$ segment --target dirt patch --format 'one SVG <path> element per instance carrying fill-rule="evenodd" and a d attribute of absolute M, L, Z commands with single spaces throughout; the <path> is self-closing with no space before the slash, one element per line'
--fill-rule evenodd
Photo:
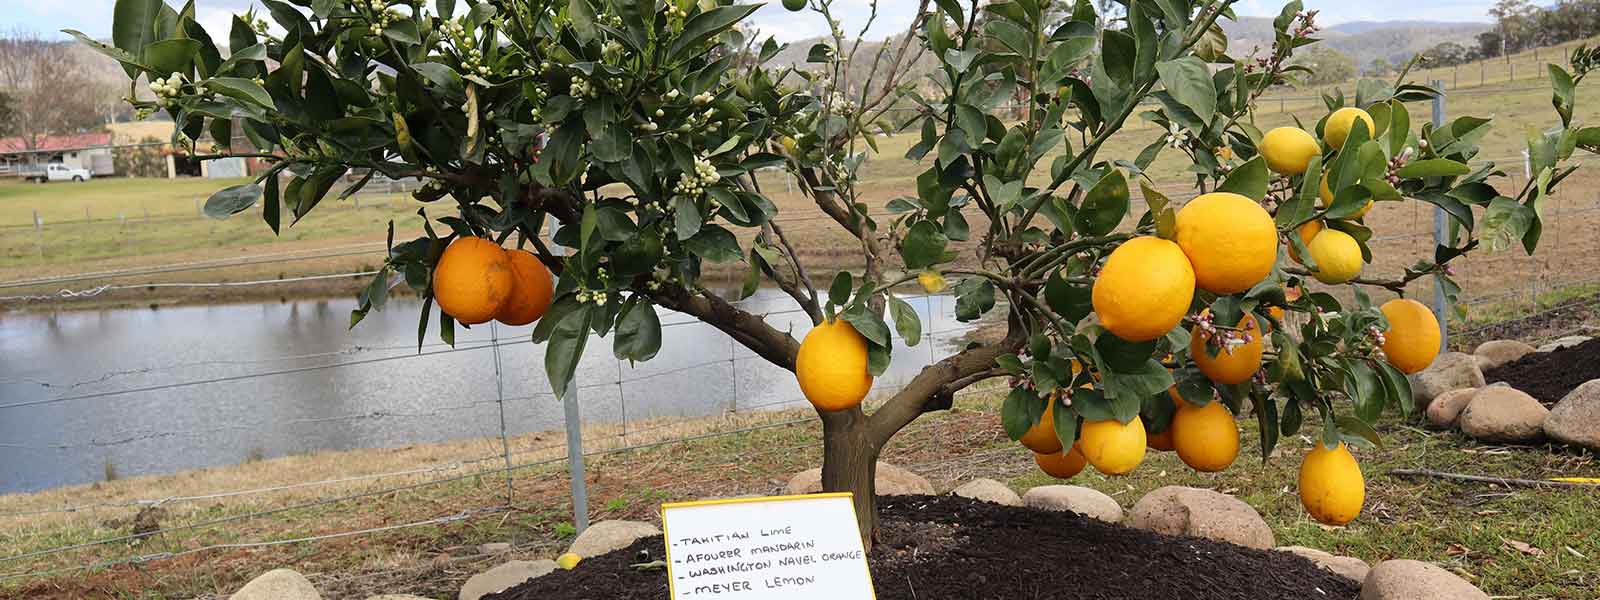
<path fill-rule="evenodd" d="M 1520 359 L 1485 372 L 1487 382 L 1505 382 L 1537 399 L 1547 405 L 1554 405 L 1575 388 L 1592 379 L 1600 379 L 1600 338 L 1595 338 L 1581 344 L 1558 349 L 1547 353 L 1532 353 Z"/>
<path fill-rule="evenodd" d="M 1469 352 L 1482 342 L 1498 339 L 1511 339 L 1535 342 L 1577 332 L 1600 322 L 1600 293 L 1571 298 L 1524 316 L 1509 319 L 1459 333 L 1452 331 L 1450 341 L 1453 348 L 1459 351 Z"/>
<path fill-rule="evenodd" d="M 1301 557 L 1286 553 L 1251 549 L 1204 539 L 1162 535 L 1090 519 L 1070 513 L 1001 506 L 952 496 L 910 496 L 879 499 L 885 534 L 869 556 L 877 599 L 908 600 L 919 598 L 1102 598 L 1250 600 L 1355 599 L 1359 591 L 1357 583 L 1321 570 Z M 620 600 L 669 598 L 665 570 L 636 570 L 631 565 L 663 557 L 662 537 L 651 537 L 620 551 L 587 559 L 574 571 L 559 571 L 490 597 L 485 600 L 550 600 L 604 598 Z"/>

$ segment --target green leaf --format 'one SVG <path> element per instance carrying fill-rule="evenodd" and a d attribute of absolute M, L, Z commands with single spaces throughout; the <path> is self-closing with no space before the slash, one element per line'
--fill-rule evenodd
<path fill-rule="evenodd" d="M 1347 375 L 1344 382 L 1344 390 L 1351 400 L 1355 408 L 1355 414 L 1363 420 L 1369 422 L 1375 422 L 1380 415 L 1384 407 L 1383 385 L 1376 371 L 1364 361 L 1351 359 L 1344 361 Z"/>
<path fill-rule="evenodd" d="M 1281 228 L 1294 226 L 1309 220 L 1315 212 L 1315 207 L 1319 193 L 1322 174 L 1321 164 L 1322 160 L 1320 156 L 1313 156 L 1304 175 L 1299 192 L 1280 207 L 1275 216 L 1275 224 Z M 1295 249 L 1302 256 L 1308 256 L 1307 252 L 1302 249 Z M 1290 236 L 1296 240 L 1299 236 Z"/>
<path fill-rule="evenodd" d="M 565 185 L 579 174 L 579 160 L 584 139 L 584 130 L 580 121 L 568 121 L 558 128 L 552 136 L 547 146 L 540 154 L 541 163 L 549 163 L 549 176 L 555 185 Z"/>
<path fill-rule="evenodd" d="M 596 159 L 603 162 L 611 163 L 624 161 L 630 158 L 634 141 L 629 131 L 620 122 L 609 122 L 595 137 L 590 149 Z M 574 0 L 580 2 L 583 0 Z"/>
<path fill-rule="evenodd" d="M 142 56 L 143 63 L 149 66 L 157 74 L 163 73 L 167 74 L 176 73 L 188 74 L 192 71 L 193 61 L 201 49 L 201 43 L 191 39 L 170 39 L 151 43 L 145 47 Z"/>
<path fill-rule="evenodd" d="M 618 360 L 647 361 L 656 356 L 660 349 L 662 341 L 662 327 L 654 306 L 640 296 L 634 296 L 623 307 L 615 328 L 614 354 Z"/>
<path fill-rule="evenodd" d="M 1098 236 L 1114 230 L 1126 214 L 1129 206 L 1130 194 L 1126 180 L 1120 169 L 1113 169 L 1095 184 L 1087 193 L 1076 216 L 1075 224 L 1077 231 L 1085 235 Z"/>
<path fill-rule="evenodd" d="M 1147 183 L 1142 177 L 1139 181 L 1142 195 L 1151 213 L 1157 229 L 1157 235 L 1163 239 L 1175 239 L 1175 212 L 1170 205 L 1170 199 Z"/>
<path fill-rule="evenodd" d="M 706 260 L 717 263 L 724 263 L 742 260 L 744 255 L 734 234 L 718 225 L 706 225 L 697 234 L 684 242 L 685 247 L 692 253 Z"/>
<path fill-rule="evenodd" d="M 1232 169 L 1216 191 L 1222 192 L 1230 192 L 1241 195 L 1258 202 L 1264 199 L 1268 188 L 1268 175 L 1264 158 L 1259 155 Z"/>
<path fill-rule="evenodd" d="M 1067 321 L 1075 324 L 1092 312 L 1092 290 L 1090 286 L 1069 284 L 1057 271 L 1051 274 L 1046 283 L 1045 296 L 1046 302 L 1053 312 Z"/>
<path fill-rule="evenodd" d="M 681 60 L 686 52 L 693 49 L 701 43 L 727 30 L 760 7 L 760 4 L 725 6 L 698 14 L 685 23 L 681 34 L 668 46 L 667 55 L 674 61 Z"/>
<path fill-rule="evenodd" d="M 695 201 L 685 196 L 675 196 L 673 201 L 674 209 L 674 231 L 678 239 L 683 240 L 690 238 L 698 233 L 703 223 L 703 218 Z"/>
<path fill-rule="evenodd" d="M 1339 431 L 1350 434 L 1371 443 L 1381 449 L 1383 444 L 1380 436 L 1370 424 L 1362 419 L 1343 414 L 1335 420 Z"/>
<path fill-rule="evenodd" d="M 558 316 L 559 320 L 552 330 L 545 351 L 545 368 L 547 377 L 558 400 L 563 398 L 574 377 L 578 363 L 582 356 L 590 333 L 590 320 L 595 304 L 580 304 L 574 309 Z"/>
<path fill-rule="evenodd" d="M 1530 229 L 1536 218 L 1532 209 L 1509 198 L 1497 197 L 1491 202 L 1482 219 L 1482 238 L 1489 252 L 1498 252 L 1506 249 L 1519 242 Z"/>
<path fill-rule="evenodd" d="M 1055 401 L 1055 405 L 1051 413 L 1055 432 L 1063 447 L 1069 449 L 1076 443 L 1078 435 L 1078 415 L 1065 404 L 1062 398 L 1058 397 Z"/>
<path fill-rule="evenodd" d="M 881 347 L 890 347 L 891 343 L 889 329 L 880 316 L 867 311 L 864 304 L 855 306 L 839 314 L 839 318 L 847 322 L 860 334 L 872 344 Z"/>
<path fill-rule="evenodd" d="M 834 305 L 839 306 L 845 305 L 848 301 L 853 291 L 853 278 L 848 271 L 839 271 L 836 275 L 831 284 L 828 291 L 828 302 Z"/>
<path fill-rule="evenodd" d="M 912 271 L 924 269 L 942 261 L 949 239 L 933 221 L 923 220 L 913 225 L 902 242 L 901 253 L 907 269 Z"/>
<path fill-rule="evenodd" d="M 223 219 L 243 211 L 254 205 L 262 192 L 262 188 L 258 184 L 250 183 L 228 187 L 212 194 L 204 204 L 203 213 L 207 216 L 214 219 Z"/>
<path fill-rule="evenodd" d="M 1033 424 L 1030 412 L 1030 405 L 1040 403 L 1040 399 L 1036 393 L 1021 387 L 1017 387 L 1012 389 L 1003 402 L 1001 409 L 1002 425 L 1008 437 L 1013 441 L 1019 440 Z"/>
<path fill-rule="evenodd" d="M 1215 114 L 1217 93 L 1209 70 L 1201 59 L 1191 56 L 1157 63 L 1155 67 L 1160 76 L 1160 80 L 1171 96 L 1195 113 L 1204 122 L 1209 123 Z"/>
<path fill-rule="evenodd" d="M 268 92 L 261 86 L 249 79 L 226 77 L 221 77 L 208 80 L 204 84 L 207 88 L 226 96 L 258 105 L 271 110 L 276 110 L 276 105 Z"/>
<path fill-rule="evenodd" d="M 117 0 L 113 10 L 112 36 L 113 45 L 133 57 L 143 56 L 145 47 L 158 40 L 157 33 L 157 21 L 163 4 L 162 0 Z M 130 78 L 138 77 L 138 70 L 124 63 L 124 69 Z M 166 77 L 165 72 L 159 76 Z"/>
<path fill-rule="evenodd" d="M 1403 178 L 1440 177 L 1465 175 L 1471 171 L 1468 165 L 1450 159 L 1427 159 L 1410 162 L 1398 170 L 1397 174 Z"/>
<path fill-rule="evenodd" d="M 963 280 L 955 285 L 953 289 L 957 297 L 956 314 L 957 320 L 963 323 L 973 321 L 995 307 L 995 286 L 988 279 L 979 277 L 972 277 Z"/>
<path fill-rule="evenodd" d="M 922 331 L 920 318 L 913 307 L 906 301 L 890 293 L 886 293 L 889 309 L 895 323 L 896 331 L 905 342 L 907 346 L 916 346 L 920 341 Z"/>

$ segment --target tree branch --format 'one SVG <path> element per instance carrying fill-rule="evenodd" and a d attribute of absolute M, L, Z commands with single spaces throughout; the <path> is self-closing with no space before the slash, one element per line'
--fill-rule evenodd
<path fill-rule="evenodd" d="M 664 286 L 661 290 L 652 294 L 652 299 L 658 304 L 672 310 L 689 315 L 720 330 L 769 362 L 792 372 L 795 368 L 795 360 L 799 347 L 799 342 L 786 332 L 779 331 L 759 316 L 738 308 L 718 296 L 708 293 L 693 293 L 682 288 Z"/>
<path fill-rule="evenodd" d="M 795 273 L 795 277 L 791 279 L 785 278 L 782 272 L 771 264 L 769 270 L 773 279 L 783 291 L 793 298 L 808 315 L 814 325 L 821 322 L 821 312 L 816 289 L 792 245 L 777 223 L 770 221 L 762 225 L 763 235 L 771 241 L 776 241 Z"/>
<path fill-rule="evenodd" d="M 944 394 L 950 394 L 980 379 L 976 376 L 991 370 L 1000 356 L 1015 352 L 1022 347 L 1028 336 L 1016 312 L 1012 311 L 1008 317 L 1008 334 L 999 343 L 973 347 L 926 367 L 884 405 L 871 415 L 868 425 L 872 440 L 879 446 L 885 443 L 895 434 L 922 414 L 927 403 Z"/>

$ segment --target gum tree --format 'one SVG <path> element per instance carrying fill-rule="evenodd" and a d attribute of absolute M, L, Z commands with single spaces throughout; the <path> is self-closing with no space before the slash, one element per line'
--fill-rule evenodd
<path fill-rule="evenodd" d="M 1254 103 L 1266 90 L 1300 69 L 1288 59 L 1315 38 L 1312 18 L 1294 1 L 1275 19 L 1275 44 L 1255 56 L 1233 56 L 1218 20 L 1232 17 L 1232 0 L 1140 0 L 1124 4 L 1107 27 L 1089 2 L 922 0 L 906 34 L 868 51 L 833 18 L 833 0 L 810 0 L 808 8 L 834 25 L 801 66 L 768 64 L 782 45 L 748 35 L 739 24 L 758 7 L 713 0 L 265 0 L 266 13 L 237 16 L 225 41 L 196 25 L 193 3 L 174 10 L 159 0 L 118 0 L 112 45 L 81 38 L 151 86 L 155 102 L 132 101 L 141 112 L 166 111 L 179 125 L 175 141 L 230 140 L 238 130 L 271 166 L 256 182 L 219 191 L 206 204 L 207 213 L 222 218 L 261 202 L 267 227 L 294 225 L 325 201 L 344 199 L 377 175 L 426 181 L 415 197 L 426 223 L 416 239 L 392 243 L 382 271 L 362 293 L 351 324 L 384 305 L 391 287 L 402 282 L 425 299 L 418 329 L 452 342 L 456 322 L 432 310 L 431 270 L 450 240 L 473 235 L 530 247 L 559 278 L 555 301 L 532 335 L 547 346 L 545 369 L 560 394 L 586 344 L 608 336 L 618 359 L 650 360 L 661 346 L 657 308 L 684 313 L 712 325 L 772 364 L 794 371 L 799 341 L 704 285 L 707 265 L 736 265 L 748 273 L 742 296 L 767 282 L 784 291 L 815 323 L 841 318 L 868 340 L 869 371 L 881 374 L 891 360 L 891 326 L 912 345 L 921 337 L 918 316 L 893 290 L 916 279 L 952 278 L 958 320 L 991 319 L 1005 334 L 927 366 L 876 410 L 822 411 L 825 489 L 854 492 L 864 536 L 875 530 L 874 461 L 891 437 L 922 414 L 951 407 L 953 394 L 984 379 L 1010 377 L 1001 419 L 1014 440 L 1051 410 L 1056 436 L 1071 448 L 1082 422 L 1141 419 L 1152 432 L 1163 431 L 1175 410 L 1167 389 L 1198 406 L 1218 399 L 1237 414 L 1247 398 L 1260 425 L 1262 455 L 1307 420 L 1327 443 L 1377 441 L 1370 424 L 1388 407 L 1410 411 L 1407 379 L 1381 357 L 1372 333 L 1388 327 L 1361 287 L 1400 292 L 1422 278 L 1456 291 L 1444 264 L 1472 250 L 1537 245 L 1542 203 L 1572 168 L 1559 166 L 1578 147 L 1600 145 L 1600 131 L 1573 125 L 1574 87 L 1593 65 L 1586 50 L 1574 54 L 1571 70 L 1550 66 L 1559 124 L 1528 139 L 1536 176 L 1522 189 L 1502 193 L 1495 165 L 1471 166 L 1488 120 L 1464 116 L 1436 129 L 1411 116 L 1410 106 L 1437 93 L 1418 85 L 1361 81 L 1353 98 L 1327 96 L 1329 110 L 1351 103 L 1374 121 L 1355 125 L 1340 149 L 1321 145 L 1305 175 L 1273 176 L 1260 155 Z M 1271 272 L 1245 291 L 1194 293 L 1185 322 L 1150 341 L 1126 342 L 1099 324 L 1091 298 L 1104 257 L 1133 237 L 1174 237 L 1175 208 L 1144 173 L 1159 161 L 1178 165 L 1196 191 L 1233 191 L 1267 208 L 1281 243 Z M 1284 250 L 1310 255 L 1296 228 L 1320 220 L 1355 239 L 1366 262 L 1371 231 L 1354 215 L 1370 201 L 1433 203 L 1452 216 L 1450 241 L 1403 272 L 1293 296 L 1317 265 L 1291 261 Z M 779 166 L 798 179 L 809 206 L 856 241 L 859 266 L 824 283 L 802 258 L 755 174 Z M 1226 331 L 1247 314 L 1259 320 L 1272 345 L 1261 371 L 1244 384 L 1215 384 L 1195 370 L 1188 330 L 1197 322 Z M 915 137 L 916 187 L 887 203 L 888 218 L 868 206 L 859 175 L 885 130 Z M 569 256 L 554 254 L 539 235 L 550 221 Z M 932 74 L 909 76 L 908 67 L 926 55 L 938 63 Z M 1158 125 L 1155 135 L 1123 131 L 1135 118 Z M 1324 170 L 1332 184 L 1332 202 L 1316 202 Z M 1141 189 L 1145 210 L 1132 211 L 1132 186 Z M 891 118 L 909 106 L 915 118 Z"/>

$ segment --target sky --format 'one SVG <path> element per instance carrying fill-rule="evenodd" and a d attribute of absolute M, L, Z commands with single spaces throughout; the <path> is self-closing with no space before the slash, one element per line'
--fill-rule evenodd
<path fill-rule="evenodd" d="M 1451 21 L 1488 21 L 1486 10 L 1493 0 L 1425 0 L 1406 2 L 1390 0 L 1307 0 L 1308 8 L 1320 10 L 1318 22 L 1324 25 L 1355 21 L 1414 20 Z M 59 37 L 58 31 L 66 28 L 77 29 L 97 38 L 109 38 L 113 0 L 0 0 L 0 32 L 20 28 Z M 755 27 L 781 41 L 790 41 L 821 35 L 827 32 L 826 24 L 814 13 L 791 13 L 783 9 L 777 0 L 770 0 L 750 19 Z M 216 38 L 226 38 L 231 15 L 246 10 L 254 3 L 250 0 L 197 0 L 197 19 Z M 868 34 L 868 38 L 879 38 L 904 30 L 917 4 L 916 0 L 880 0 L 879 14 Z M 870 0 L 834 0 L 836 14 L 851 35 L 860 29 L 869 14 Z M 1281 10 L 1282 0 L 1244 0 L 1235 7 L 1239 14 L 1249 16 L 1274 16 Z"/>

